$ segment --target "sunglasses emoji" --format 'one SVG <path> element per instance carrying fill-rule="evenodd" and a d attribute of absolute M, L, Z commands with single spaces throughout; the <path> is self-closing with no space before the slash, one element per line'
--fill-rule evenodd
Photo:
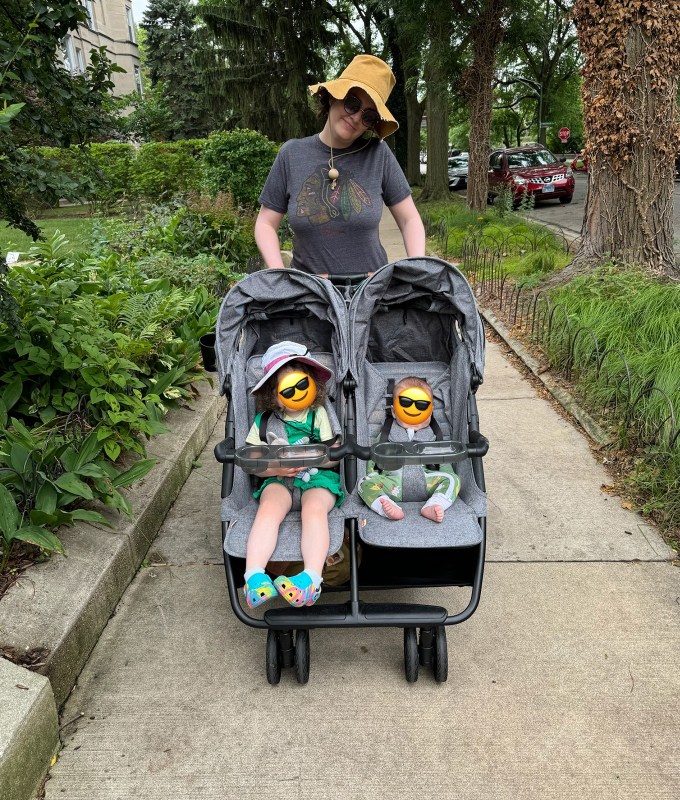
<path fill-rule="evenodd" d="M 315 400 L 317 393 L 316 385 L 314 380 L 311 376 L 299 371 L 288 373 L 282 377 L 278 384 L 278 396 L 281 403 L 284 407 L 294 411 L 302 410 L 310 406 Z"/>
<path fill-rule="evenodd" d="M 427 420 L 431 416 L 432 410 L 432 401 L 429 395 L 423 390 L 417 387 L 409 387 L 400 391 L 395 400 L 393 406 L 394 413 L 399 420 L 406 425 L 411 426 L 419 425 Z"/>

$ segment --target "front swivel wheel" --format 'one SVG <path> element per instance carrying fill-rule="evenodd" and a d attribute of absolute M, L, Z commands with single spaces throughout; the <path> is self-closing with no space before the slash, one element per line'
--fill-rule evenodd
<path fill-rule="evenodd" d="M 418 677 L 419 661 L 419 654 L 416 628 L 404 628 L 404 663 L 406 680 L 411 683 L 417 681 Z"/>
<path fill-rule="evenodd" d="M 295 642 L 295 651 L 294 662 L 296 678 L 299 684 L 305 684 L 309 681 L 310 665 L 309 631 L 305 629 L 297 631 Z"/>

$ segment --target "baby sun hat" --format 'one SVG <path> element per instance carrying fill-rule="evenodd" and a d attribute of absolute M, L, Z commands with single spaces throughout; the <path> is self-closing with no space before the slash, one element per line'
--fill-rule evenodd
<path fill-rule="evenodd" d="M 270 346 L 262 357 L 262 377 L 251 391 L 251 394 L 255 392 L 280 368 L 291 361 L 295 361 L 306 364 L 312 368 L 316 380 L 322 383 L 327 383 L 333 376 L 332 371 L 310 356 L 308 348 L 293 341 L 283 341 Z"/>
<path fill-rule="evenodd" d="M 321 88 L 325 88 L 334 99 L 343 100 L 353 87 L 362 89 L 371 97 L 381 118 L 375 129 L 381 140 L 398 130 L 399 124 L 386 106 L 386 102 L 396 83 L 396 79 L 389 66 L 380 59 L 371 55 L 363 54 L 355 57 L 337 79 L 314 84 L 309 87 L 312 94 L 316 96 Z"/>

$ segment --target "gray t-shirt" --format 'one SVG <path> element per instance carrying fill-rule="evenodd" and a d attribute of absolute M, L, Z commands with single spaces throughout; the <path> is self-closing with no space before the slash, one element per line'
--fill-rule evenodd
<path fill-rule="evenodd" d="M 374 271 L 386 263 L 387 257 L 379 239 L 379 226 L 384 204 L 390 207 L 404 200 L 412 191 L 393 153 L 384 142 L 374 138 L 366 147 L 366 140 L 360 139 L 345 149 L 333 149 L 335 167 L 340 174 L 334 190 L 328 177 L 330 148 L 322 143 L 318 135 L 301 139 L 288 140 L 280 149 L 259 199 L 262 205 L 279 213 L 287 214 L 293 234 L 293 267 L 307 272 L 341 274 Z"/>

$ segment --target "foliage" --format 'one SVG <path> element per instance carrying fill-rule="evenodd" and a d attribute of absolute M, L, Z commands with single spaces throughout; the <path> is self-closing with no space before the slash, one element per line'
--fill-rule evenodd
<path fill-rule="evenodd" d="M 258 203 L 258 198 L 279 147 L 257 131 L 240 129 L 233 131 L 210 134 L 203 151 L 203 164 L 204 186 L 213 196 L 220 192 L 229 192 L 237 203 L 255 208 Z"/>
<path fill-rule="evenodd" d="M 216 302 L 204 287 L 180 290 L 168 277 L 150 278 L 138 264 L 103 246 L 95 247 L 91 255 L 68 255 L 64 236 L 56 236 L 49 242 L 35 246 L 30 254 L 33 263 L 15 266 L 7 277 L 7 285 L 17 303 L 17 324 L 12 327 L 0 320 L 0 481 L 0 525 L 3 537 L 2 561 L 7 562 L 13 541 L 29 541 L 46 550 L 59 550 L 58 541 L 44 528 L 53 528 L 79 520 L 106 521 L 97 510 L 81 506 L 96 500 L 128 513 L 132 511 L 120 489 L 143 477 L 154 464 L 144 457 L 122 471 L 115 463 L 126 452 L 144 453 L 143 438 L 163 431 L 162 417 L 167 408 L 192 396 L 189 384 L 201 376 L 197 371 L 198 339 L 215 320 Z"/>
<path fill-rule="evenodd" d="M 0 99 L 5 110 L 0 125 L 2 132 L 0 139 L 0 217 L 34 238 L 38 237 L 39 231 L 28 215 L 24 204 L 26 193 L 75 197 L 79 190 L 78 183 L 53 170 L 53 165 L 39 155 L 23 150 L 22 146 L 48 143 L 66 146 L 91 140 L 111 126 L 111 117 L 106 109 L 108 90 L 112 88 L 111 74 L 115 70 L 101 49 L 90 53 L 91 63 L 83 75 L 72 75 L 61 62 L 58 53 L 63 38 L 87 16 L 79 0 L 64 0 L 58 4 L 46 4 L 37 0 L 6 0 L 0 11 Z M 8 118 L 7 109 L 11 109 L 12 119 Z"/>
<path fill-rule="evenodd" d="M 187 139 L 205 136 L 212 131 L 224 128 L 227 121 L 229 107 L 220 91 L 220 87 L 211 74 L 219 63 L 225 63 L 219 47 L 209 38 L 197 23 L 196 7 L 190 0 L 149 0 L 141 26 L 146 33 L 142 57 L 143 68 L 148 71 L 151 85 L 155 91 L 150 97 L 139 102 L 138 109 L 143 109 L 147 122 L 152 122 L 157 133 L 161 133 L 163 138 L 176 139 Z M 163 109 L 167 109 L 167 116 L 160 116 Z"/>
<path fill-rule="evenodd" d="M 239 125 L 257 130 L 276 141 L 308 135 L 318 128 L 309 100 L 308 85 L 324 79 L 325 63 L 324 53 L 334 45 L 337 37 L 330 24 L 334 11 L 331 4 L 302 0 L 292 4 L 286 0 L 274 0 L 265 4 L 258 0 L 201 0 L 197 8 L 214 40 L 224 49 L 226 66 L 216 71 L 212 77 L 221 87 Z"/>
<path fill-rule="evenodd" d="M 185 193 L 198 190 L 201 178 L 201 157 L 204 140 L 194 139 L 167 143 L 152 143 L 142 146 L 138 151 L 133 163 L 130 184 L 130 195 L 157 202 L 166 200 L 179 193 Z"/>

